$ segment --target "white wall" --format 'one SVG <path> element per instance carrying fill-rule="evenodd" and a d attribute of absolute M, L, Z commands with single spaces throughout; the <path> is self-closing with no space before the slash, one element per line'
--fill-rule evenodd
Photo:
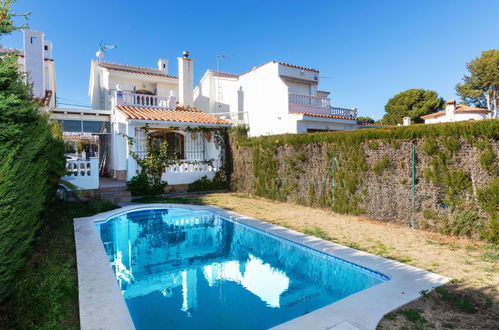
<path fill-rule="evenodd" d="M 451 117 L 446 115 L 435 118 L 433 118 L 425 119 L 425 124 L 439 123 L 450 122 L 464 121 L 473 120 L 480 120 L 487 119 L 487 114 L 475 113 L 454 113 L 454 118 Z"/>
<path fill-rule="evenodd" d="M 33 84 L 32 88 L 34 97 L 45 97 L 44 62 L 44 33 L 36 31 L 24 30 L 24 45 L 25 69 L 28 75 L 29 81 Z"/>
<path fill-rule="evenodd" d="M 340 130 L 351 130 L 356 129 L 357 123 L 355 120 L 334 120 L 321 121 L 320 118 L 316 120 L 297 120 L 297 133 L 307 133 L 307 129 L 314 129 L 331 131 Z"/>
<path fill-rule="evenodd" d="M 288 117 L 288 90 L 286 85 L 278 74 L 278 65 L 275 63 L 269 63 L 239 77 L 244 93 L 244 110 L 248 112 L 249 126 L 250 126 L 249 135 L 252 136 L 278 134 L 296 131 L 295 121 Z"/>

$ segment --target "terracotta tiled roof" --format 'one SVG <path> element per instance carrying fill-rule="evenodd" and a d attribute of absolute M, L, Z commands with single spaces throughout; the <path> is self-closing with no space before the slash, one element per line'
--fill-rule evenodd
<path fill-rule="evenodd" d="M 273 63 L 277 63 L 281 65 L 287 66 L 293 68 L 304 70 L 315 72 L 319 73 L 319 71 L 315 69 L 303 67 L 302 66 L 298 66 L 282 62 L 274 61 L 273 62 Z"/>
<path fill-rule="evenodd" d="M 115 107 L 119 111 L 128 119 L 145 120 L 151 120 L 176 122 L 212 124 L 228 125 L 231 123 L 224 120 L 206 113 L 194 108 L 188 108 L 178 107 L 175 109 L 170 109 L 146 107 L 129 106 L 125 105 L 120 105 Z"/>
<path fill-rule="evenodd" d="M 45 96 L 43 97 L 34 97 L 33 100 L 34 101 L 38 103 L 42 106 L 48 106 L 50 102 L 53 92 L 50 90 L 46 90 L 45 92 Z"/>
<path fill-rule="evenodd" d="M 271 61 L 266 63 L 265 63 L 258 66 L 254 67 L 250 70 L 246 72 L 239 75 L 240 76 L 244 75 L 253 71 L 261 67 L 270 63 L 275 63 L 286 66 L 299 69 L 306 70 L 319 73 L 319 71 L 318 70 L 304 67 L 293 65 L 287 63 L 275 61 Z"/>
<path fill-rule="evenodd" d="M 142 74 L 146 75 L 164 77 L 178 79 L 177 77 L 168 75 L 157 69 L 148 68 L 128 65 L 114 63 L 106 62 L 100 62 L 99 64 L 100 66 L 109 70 L 125 72 L 131 73 Z"/>
<path fill-rule="evenodd" d="M 237 74 L 230 73 L 217 71 L 212 70 L 210 70 L 213 74 L 215 77 L 232 78 L 237 78 L 240 76 Z"/>
<path fill-rule="evenodd" d="M 472 107 L 465 105 L 461 104 L 457 104 L 455 109 L 455 113 L 482 113 L 486 114 L 490 112 L 490 110 L 481 108 Z M 446 114 L 446 110 L 445 110 L 437 112 L 420 117 L 423 119 L 437 118 Z M 452 100 L 445 102 L 448 104 L 453 104 L 448 102 L 454 101 Z"/>
<path fill-rule="evenodd" d="M 344 119 L 353 120 L 356 118 L 352 117 L 344 116 L 333 115 L 319 114 L 315 113 L 297 112 L 291 112 L 290 114 L 302 115 L 316 117 L 327 118 Z"/>

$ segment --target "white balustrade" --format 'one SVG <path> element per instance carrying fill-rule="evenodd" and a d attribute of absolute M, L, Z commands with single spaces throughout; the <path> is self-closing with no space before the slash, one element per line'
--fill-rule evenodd
<path fill-rule="evenodd" d="M 201 160 L 197 161 L 193 160 L 179 160 L 178 164 L 170 165 L 164 169 L 162 179 L 172 185 L 175 184 L 188 184 L 193 182 L 205 176 L 209 179 L 213 179 L 213 178 L 220 168 L 221 164 L 220 160 L 214 160 L 209 164 L 205 163 Z"/>
<path fill-rule="evenodd" d="M 354 109 L 345 108 L 333 107 L 331 109 L 331 115 L 334 115 L 348 117 L 356 118 L 357 116 L 357 111 L 354 107 Z"/>
<path fill-rule="evenodd" d="M 220 161 L 216 160 L 212 161 L 211 164 L 206 163 L 202 161 L 184 160 L 180 160 L 178 164 L 171 165 L 165 168 L 163 173 L 186 173 L 209 172 L 217 172 L 220 167 Z"/>
<path fill-rule="evenodd" d="M 167 102 L 169 97 L 155 95 L 139 94 L 127 92 L 123 92 L 123 104 L 126 105 L 140 106 L 157 107 L 167 108 L 168 106 Z"/>
<path fill-rule="evenodd" d="M 329 108 L 330 106 L 330 99 L 325 97 L 308 95 L 302 94 L 293 93 L 289 93 L 289 103 L 292 104 L 324 108 Z"/>
<path fill-rule="evenodd" d="M 248 112 L 221 112 L 217 113 L 210 113 L 210 115 L 226 120 L 230 122 L 235 125 L 247 125 L 249 124 L 248 119 Z"/>
<path fill-rule="evenodd" d="M 66 165 L 67 173 L 62 179 L 69 182 L 75 186 L 80 190 L 98 189 L 99 185 L 99 170 L 98 172 L 99 157 L 91 158 L 89 160 L 66 160 Z"/>

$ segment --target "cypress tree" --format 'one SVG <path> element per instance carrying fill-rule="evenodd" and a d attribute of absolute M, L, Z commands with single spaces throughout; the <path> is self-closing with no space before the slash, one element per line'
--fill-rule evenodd
<path fill-rule="evenodd" d="M 31 88 L 25 81 L 25 76 L 19 72 L 16 54 L 0 54 L 0 303 L 8 296 L 17 271 L 23 266 L 29 253 L 31 244 L 42 221 L 41 214 L 47 203 L 54 194 L 58 179 L 64 174 L 64 150 L 62 138 L 55 133 L 57 130 L 55 124 L 48 121 L 48 116 L 33 99 Z M 13 31 L 20 28 L 13 25 L 12 18 L 16 15 L 11 10 L 12 0 L 0 1 L 0 38 Z"/>

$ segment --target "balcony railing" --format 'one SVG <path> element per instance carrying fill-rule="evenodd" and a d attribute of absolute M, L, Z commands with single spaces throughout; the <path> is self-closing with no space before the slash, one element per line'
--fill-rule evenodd
<path fill-rule="evenodd" d="M 347 108 L 331 107 L 330 111 L 331 115 L 335 115 L 339 116 L 356 118 L 357 116 L 357 111 L 355 108 L 351 109 Z"/>
<path fill-rule="evenodd" d="M 222 112 L 220 113 L 210 113 L 210 115 L 226 120 L 230 122 L 235 125 L 248 125 L 248 113 L 246 112 Z"/>
<path fill-rule="evenodd" d="M 70 159 L 66 160 L 66 164 L 67 174 L 62 178 L 77 187 L 77 189 L 82 190 L 98 189 L 99 185 L 99 170 L 98 172 L 99 159 L 98 157 L 92 158 L 88 160 L 74 160 Z"/>
<path fill-rule="evenodd" d="M 307 95 L 303 94 L 289 93 L 289 103 L 292 104 L 307 106 L 325 108 L 329 108 L 330 106 L 330 99 L 325 97 Z"/>
<path fill-rule="evenodd" d="M 127 92 L 123 92 L 123 104 L 126 105 L 140 106 L 155 107 L 161 107 L 165 108 L 168 107 L 168 97 L 155 95 L 138 94 L 134 93 Z"/>
<path fill-rule="evenodd" d="M 325 115 L 332 115 L 345 117 L 356 118 L 357 116 L 357 110 L 354 108 L 346 108 L 332 107 L 330 104 L 330 99 L 326 97 L 307 95 L 303 94 L 289 93 L 289 106 L 290 112 L 296 112 L 313 113 Z"/>

